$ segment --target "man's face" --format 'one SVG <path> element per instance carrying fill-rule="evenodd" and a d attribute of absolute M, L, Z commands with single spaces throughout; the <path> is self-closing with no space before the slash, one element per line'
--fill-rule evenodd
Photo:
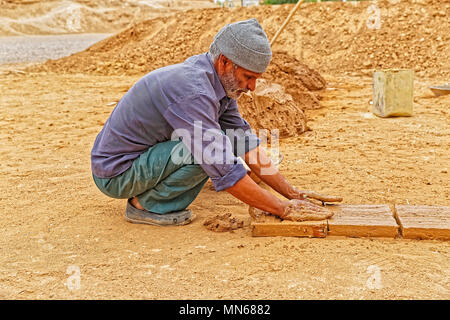
<path fill-rule="evenodd" d="M 256 81 L 261 75 L 260 73 L 256 73 L 245 69 L 241 67 L 236 65 L 230 60 L 225 57 L 224 58 L 221 72 L 219 72 L 219 77 L 226 93 L 228 97 L 236 100 L 240 97 L 242 93 L 249 92 L 247 90 L 254 91 L 256 87 Z"/>

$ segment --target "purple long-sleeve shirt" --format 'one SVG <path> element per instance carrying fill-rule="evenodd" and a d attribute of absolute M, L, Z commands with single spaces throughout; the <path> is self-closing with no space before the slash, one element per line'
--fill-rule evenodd
<path fill-rule="evenodd" d="M 227 97 L 208 53 L 189 57 L 184 63 L 169 66 L 152 71 L 139 80 L 122 98 L 112 112 L 95 141 L 91 154 L 91 165 L 93 174 L 100 178 L 111 178 L 119 175 L 131 167 L 133 161 L 155 144 L 173 139 L 174 131 L 178 134 L 195 159 L 211 179 L 217 192 L 232 186 L 246 174 L 246 168 L 235 158 L 258 146 L 260 142 L 256 136 L 250 132 L 250 126 L 240 115 L 236 101 Z M 231 140 L 222 132 L 240 128 Z M 244 141 L 244 150 L 240 147 Z"/>

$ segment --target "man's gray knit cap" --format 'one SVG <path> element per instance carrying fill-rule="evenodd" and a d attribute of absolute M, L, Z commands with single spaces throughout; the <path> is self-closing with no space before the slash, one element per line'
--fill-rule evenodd
<path fill-rule="evenodd" d="M 211 45 L 214 51 L 219 52 L 239 66 L 243 68 L 257 73 L 261 73 L 265 72 L 271 60 L 272 54 L 269 41 L 263 29 L 256 19 L 251 19 L 230 24 L 228 24 L 217 33 Z"/>

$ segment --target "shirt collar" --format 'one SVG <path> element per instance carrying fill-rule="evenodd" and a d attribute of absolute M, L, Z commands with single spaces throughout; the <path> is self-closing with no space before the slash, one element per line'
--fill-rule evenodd
<path fill-rule="evenodd" d="M 210 52 L 206 53 L 206 56 L 211 68 L 213 77 L 212 85 L 217 98 L 219 101 L 226 97 L 226 93 L 215 69 L 214 66 L 213 62 L 209 53 Z"/>

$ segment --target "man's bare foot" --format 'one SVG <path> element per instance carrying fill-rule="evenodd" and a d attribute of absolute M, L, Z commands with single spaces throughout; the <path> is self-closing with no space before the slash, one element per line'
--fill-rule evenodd
<path fill-rule="evenodd" d="M 130 201 L 131 205 L 136 208 L 140 210 L 145 210 L 144 206 L 143 208 L 142 206 L 139 202 L 137 198 L 138 197 L 133 197 Z"/>

